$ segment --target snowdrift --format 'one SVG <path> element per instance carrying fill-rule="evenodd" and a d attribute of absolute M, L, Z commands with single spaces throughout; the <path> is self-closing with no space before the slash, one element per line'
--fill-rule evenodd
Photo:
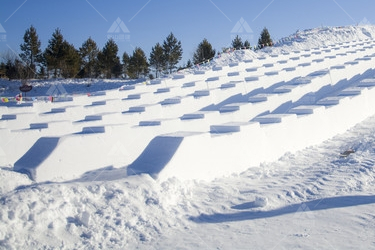
<path fill-rule="evenodd" d="M 321 142 L 348 129 L 374 113 L 373 109 L 375 97 L 375 26 L 350 27 L 320 28 L 298 32 L 290 37 L 280 40 L 275 47 L 256 52 L 245 50 L 226 53 L 208 63 L 169 77 L 145 82 L 117 82 L 121 87 L 107 91 L 100 85 L 88 94 L 72 94 L 69 83 L 57 82 L 58 90 L 66 90 L 64 98 L 59 94 L 52 103 L 34 93 L 35 98 L 18 105 L 11 102 L 1 104 L 0 134 L 3 139 L 0 143 L 0 164 L 14 166 L 14 170 L 26 173 L 35 181 L 61 181 L 79 178 L 87 172 L 107 167 L 124 168 L 128 175 L 148 174 L 161 181 L 174 177 L 182 180 L 191 179 L 211 180 L 217 177 L 243 171 L 262 162 L 276 160 L 286 152 L 293 152 Z M 39 82 L 42 92 L 47 88 Z"/>

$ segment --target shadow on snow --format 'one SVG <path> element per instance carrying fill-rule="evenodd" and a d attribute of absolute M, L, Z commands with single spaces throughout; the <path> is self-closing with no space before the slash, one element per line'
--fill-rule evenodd
<path fill-rule="evenodd" d="M 222 213 L 217 213 L 209 215 L 207 214 L 202 214 L 198 216 L 189 218 L 196 223 L 219 223 L 240 221 L 261 219 L 275 217 L 289 214 L 293 214 L 299 212 L 306 212 L 340 208 L 371 204 L 375 204 L 375 196 L 373 195 L 371 196 L 349 196 L 333 197 L 321 199 L 314 200 L 303 203 L 296 204 L 272 210 L 268 211 L 246 211 L 235 213 L 230 213 L 226 214 Z M 253 208 L 253 206 L 248 206 L 249 203 L 246 203 L 231 207 L 236 209 Z M 301 207 L 306 208 L 306 209 L 301 210 Z"/>

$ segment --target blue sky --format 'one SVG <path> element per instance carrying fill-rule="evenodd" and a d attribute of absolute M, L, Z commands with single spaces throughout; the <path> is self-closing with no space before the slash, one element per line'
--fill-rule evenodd
<path fill-rule="evenodd" d="M 36 28 L 44 50 L 55 29 L 60 28 L 65 39 L 79 48 L 86 39 L 91 36 L 97 43 L 99 47 L 103 47 L 109 36 L 114 37 L 119 47 L 119 57 L 125 51 L 131 54 L 136 46 L 141 47 L 148 57 L 153 46 L 158 42 L 162 43 L 169 33 L 173 32 L 177 39 L 181 40 L 184 53 L 182 63 L 186 63 L 192 56 L 198 44 L 206 37 L 217 51 L 230 44 L 233 36 L 238 33 L 249 40 L 252 45 L 256 43 L 262 28 L 267 27 L 273 39 L 277 40 L 300 30 L 322 26 L 337 26 L 354 25 L 361 22 L 366 18 L 369 23 L 375 23 L 375 1 L 371 0 L 308 0 L 231 0 L 106 0 L 13 0 L 0 0 L 0 23 L 6 33 L 0 31 L 0 53 L 10 50 L 19 53 L 25 30 L 32 25 Z M 123 24 L 119 26 L 115 25 L 119 33 L 114 33 L 111 28 L 116 20 L 121 20 Z M 245 27 L 242 34 L 236 27 Z M 236 26 L 239 21 L 246 25 Z"/>

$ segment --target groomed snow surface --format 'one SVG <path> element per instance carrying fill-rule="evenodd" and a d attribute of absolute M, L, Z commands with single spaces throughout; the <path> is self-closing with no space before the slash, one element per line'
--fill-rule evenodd
<path fill-rule="evenodd" d="M 211 62 L 164 79 L 149 82 L 97 81 L 76 81 L 68 80 L 36 82 L 27 102 L 19 104 L 8 103 L 1 105 L 0 136 L 0 238 L 0 249 L 277 249 L 375 249 L 375 168 L 375 42 L 375 26 L 320 28 L 298 32 L 280 41 L 276 47 L 259 52 L 237 51 L 222 55 Z M 1 95 L 9 97 L 16 95 L 17 88 L 6 86 Z M 56 95 L 52 104 L 48 95 Z"/>

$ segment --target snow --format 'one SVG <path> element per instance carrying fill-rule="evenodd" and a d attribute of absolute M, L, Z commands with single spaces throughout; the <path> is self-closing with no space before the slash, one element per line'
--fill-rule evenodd
<path fill-rule="evenodd" d="M 14 102 L 0 104 L 0 136 L 0 249 L 231 249 L 330 249 L 375 248 L 374 184 L 375 164 L 375 111 L 374 26 L 351 26 L 347 27 L 327 27 L 301 31 L 282 40 L 274 47 L 258 51 L 238 51 L 225 53 L 199 68 L 186 70 L 170 77 L 150 81 L 98 80 L 57 80 L 33 81 L 33 90 L 27 95 L 30 99 L 19 105 Z M 12 97 L 18 93 L 17 82 L 11 87 L 2 81 L 3 96 Z M 346 150 L 354 150 L 347 157 L 341 156 Z"/>

